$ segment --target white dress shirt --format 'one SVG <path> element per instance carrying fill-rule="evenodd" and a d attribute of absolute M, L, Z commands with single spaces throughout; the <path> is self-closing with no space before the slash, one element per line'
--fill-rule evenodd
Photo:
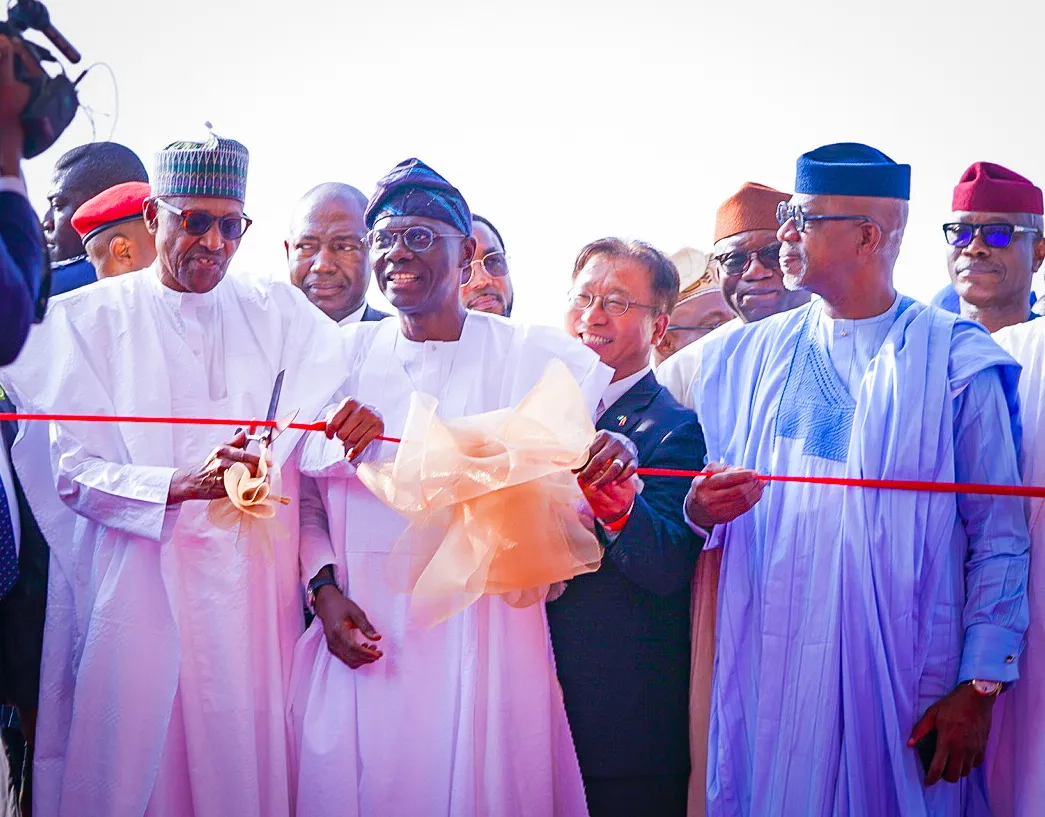
<path fill-rule="evenodd" d="M 652 367 L 648 365 L 634 374 L 611 383 L 607 387 L 598 406 L 595 419 L 599 420 L 604 412 L 609 408 L 645 376 L 652 371 Z"/>
<path fill-rule="evenodd" d="M 356 310 L 352 312 L 339 321 L 338 320 L 338 325 L 342 327 L 361 322 L 363 316 L 366 310 L 367 304 L 365 300 L 364 300 L 363 304 Z"/>

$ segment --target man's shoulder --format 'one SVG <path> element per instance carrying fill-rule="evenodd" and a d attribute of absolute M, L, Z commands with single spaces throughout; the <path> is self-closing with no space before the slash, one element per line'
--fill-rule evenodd
<path fill-rule="evenodd" d="M 1045 321 L 1029 321 L 1003 328 L 991 336 L 1000 346 L 1021 363 L 1025 363 L 1026 359 L 1040 354 L 1042 349 L 1045 345 Z"/>

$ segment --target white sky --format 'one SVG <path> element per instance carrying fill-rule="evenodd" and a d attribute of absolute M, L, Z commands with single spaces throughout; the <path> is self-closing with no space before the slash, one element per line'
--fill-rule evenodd
<path fill-rule="evenodd" d="M 319 181 L 347 181 L 370 193 L 376 180 L 402 159 L 417 155 L 461 189 L 472 207 L 498 224 L 512 259 L 518 318 L 558 325 L 574 256 L 584 242 L 608 235 L 642 238 L 670 252 L 685 244 L 709 250 L 715 209 L 747 179 L 789 190 L 798 154 L 831 141 L 865 141 L 913 168 L 911 216 L 896 275 L 899 289 L 925 301 L 947 281 L 941 224 L 949 211 L 951 191 L 963 170 L 975 160 L 995 160 L 1043 184 L 1041 41 L 1045 11 L 1036 1 L 1000 4 L 887 0 L 860 5 L 830 0 L 684 2 L 680 0 L 524 2 L 403 0 L 396 3 L 215 0 L 194 4 L 138 0 L 46 0 L 54 23 L 84 53 L 84 65 L 103 60 L 118 79 L 120 120 L 98 117 L 98 139 L 112 138 L 136 150 L 151 170 L 154 153 L 172 140 L 205 138 L 204 120 L 247 145 L 252 155 L 246 212 L 255 220 L 233 265 L 285 275 L 282 241 L 295 198 Z M 50 169 L 63 151 L 92 138 L 83 113 L 55 147 L 25 166 L 31 197 L 42 214 Z M 102 69 L 83 81 L 83 100 L 97 109 L 112 111 L 112 83 Z"/>

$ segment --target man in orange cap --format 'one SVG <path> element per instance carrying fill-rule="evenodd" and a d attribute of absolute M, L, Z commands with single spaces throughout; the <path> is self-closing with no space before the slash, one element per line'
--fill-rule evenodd
<path fill-rule="evenodd" d="M 791 195 L 757 183 L 747 182 L 718 208 L 716 219 L 713 255 L 708 268 L 721 288 L 725 301 L 738 317 L 705 337 L 717 337 L 738 327 L 802 305 L 809 301 L 809 292 L 788 290 L 785 286 L 779 263 L 780 242 L 777 238 L 776 207 Z M 702 339 L 664 362 L 657 370 L 658 379 L 685 407 L 694 408 L 693 389 L 699 377 Z"/>
<path fill-rule="evenodd" d="M 143 214 L 143 204 L 151 195 L 149 183 L 132 181 L 115 185 L 88 200 L 77 209 L 72 219 L 72 225 L 79 235 L 99 279 L 103 279 L 146 268 L 152 264 L 156 257 L 155 240 L 146 227 Z"/>

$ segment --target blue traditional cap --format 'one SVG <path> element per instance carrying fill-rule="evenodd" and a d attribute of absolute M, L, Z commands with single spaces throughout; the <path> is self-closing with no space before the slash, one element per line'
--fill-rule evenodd
<path fill-rule="evenodd" d="M 221 138 L 212 132 L 204 143 L 181 141 L 172 143 L 157 155 L 152 187 L 152 196 L 181 196 L 228 198 L 244 202 L 245 198 L 249 154 L 245 146 L 234 140 Z"/>
<path fill-rule="evenodd" d="M 365 222 L 368 229 L 372 228 L 377 220 L 384 217 L 410 215 L 435 219 L 450 225 L 465 235 L 471 235 L 472 219 L 468 205 L 461 193 L 443 177 L 417 158 L 411 158 L 400 163 L 378 182 L 376 190 L 365 211 Z"/>
<path fill-rule="evenodd" d="M 796 194 L 860 196 L 910 200 L 910 165 L 898 164 L 877 149 L 858 143 L 837 143 L 818 148 L 798 158 L 795 189 Z"/>

